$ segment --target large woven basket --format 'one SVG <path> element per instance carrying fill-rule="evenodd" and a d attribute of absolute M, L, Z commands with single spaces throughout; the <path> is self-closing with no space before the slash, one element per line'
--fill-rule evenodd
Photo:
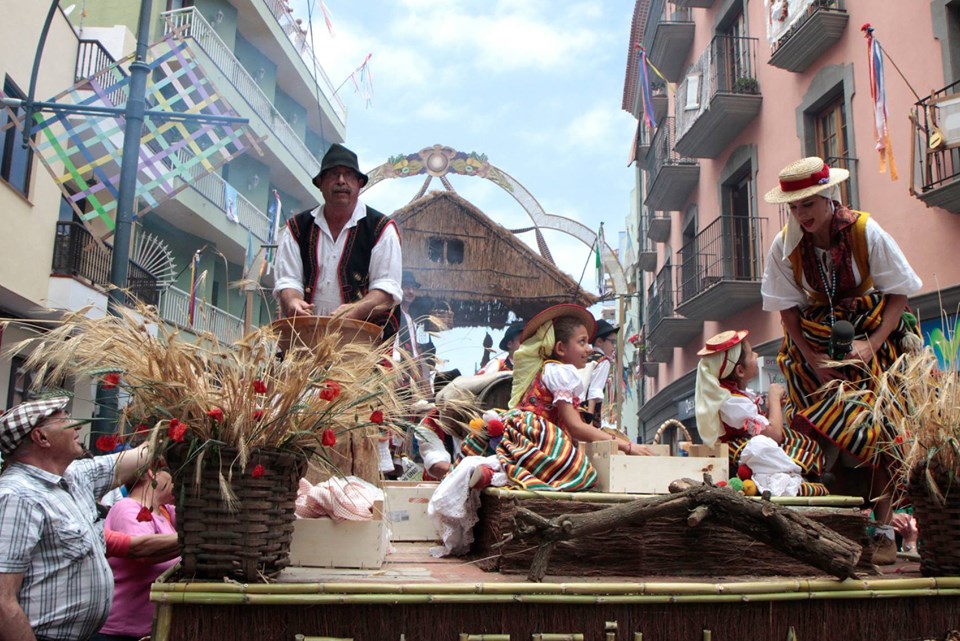
<path fill-rule="evenodd" d="M 178 534 L 181 546 L 181 562 L 184 576 L 217 579 L 230 577 L 247 582 L 256 582 L 276 575 L 289 564 L 289 549 L 293 531 L 297 485 L 304 468 L 304 459 L 293 454 L 266 450 L 252 451 L 246 469 L 240 469 L 236 449 L 222 446 L 205 448 L 200 455 L 187 456 L 186 448 L 178 447 L 168 454 L 175 481 Z M 237 499 L 232 506 L 223 499 L 220 486 L 221 472 Z M 255 478 L 252 472 L 257 465 L 262 465 L 263 475 Z"/>
<path fill-rule="evenodd" d="M 955 479 L 952 485 L 946 473 L 941 470 L 930 470 L 941 489 L 950 488 L 942 504 L 931 497 L 924 479 L 927 468 L 925 462 L 916 466 L 911 470 L 908 489 L 919 531 L 918 550 L 921 560 L 921 573 L 925 576 L 957 576 L 960 572 L 960 483 Z"/>

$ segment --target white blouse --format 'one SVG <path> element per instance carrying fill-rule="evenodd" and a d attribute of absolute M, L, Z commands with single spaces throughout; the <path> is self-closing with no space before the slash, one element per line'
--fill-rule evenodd
<path fill-rule="evenodd" d="M 720 418 L 722 422 L 738 430 L 745 430 L 751 437 L 763 432 L 769 425 L 769 420 L 760 412 L 756 402 L 758 396 L 751 390 L 747 389 L 743 392 L 748 396 L 733 395 L 723 402 L 720 408 Z"/>
<path fill-rule="evenodd" d="M 865 231 L 871 275 L 874 286 L 872 290 L 888 294 L 912 295 L 921 289 L 922 282 L 910 265 L 894 239 L 872 219 L 868 217 Z M 802 279 L 804 288 L 797 287 L 789 257 L 783 256 L 783 230 L 777 235 L 767 255 L 761 290 L 764 311 L 780 311 L 796 307 L 804 308 L 810 303 L 806 291 L 815 291 L 804 275 Z M 857 285 L 863 281 L 854 260 L 853 271 Z M 828 277 L 832 266 L 829 260 L 825 266 Z M 817 250 L 819 259 L 823 260 L 824 250 Z"/>
<path fill-rule="evenodd" d="M 578 369 L 572 365 L 553 362 L 549 362 L 544 365 L 543 372 L 543 381 L 548 390 L 553 394 L 554 402 L 565 401 L 577 406 L 583 398 L 585 389 L 583 381 Z"/>

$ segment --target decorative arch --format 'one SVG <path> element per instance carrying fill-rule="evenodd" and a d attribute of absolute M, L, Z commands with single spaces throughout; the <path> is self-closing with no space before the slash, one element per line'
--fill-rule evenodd
<path fill-rule="evenodd" d="M 486 154 L 474 152 L 465 153 L 448 146 L 436 144 L 411 154 L 391 156 L 385 163 L 368 172 L 369 180 L 362 191 L 367 191 L 382 180 L 427 175 L 426 180 L 417 197 L 424 193 L 432 178 L 437 177 L 447 188 L 453 190 L 445 176 L 452 174 L 482 178 L 491 181 L 513 197 L 529 216 L 535 227 L 558 230 L 576 238 L 589 247 L 594 247 L 597 240 L 597 233 L 575 220 L 545 212 L 534 196 L 519 182 L 501 169 L 490 163 Z M 612 277 L 614 293 L 627 294 L 626 277 L 613 249 L 604 241 L 601 246 L 601 258 L 605 271 Z M 551 260 L 544 244 L 541 249 L 547 259 Z"/>

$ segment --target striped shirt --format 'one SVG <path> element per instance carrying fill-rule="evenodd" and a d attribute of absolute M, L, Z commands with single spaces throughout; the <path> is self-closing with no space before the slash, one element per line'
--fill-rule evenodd
<path fill-rule="evenodd" d="M 118 454 L 74 461 L 62 477 L 27 464 L 13 463 L 0 476 L 0 573 L 24 574 L 18 599 L 38 639 L 83 640 L 96 633 L 105 621 L 111 608 L 114 584 L 112 572 L 105 556 L 103 522 L 97 516 L 96 499 L 116 484 L 114 475 Z"/>

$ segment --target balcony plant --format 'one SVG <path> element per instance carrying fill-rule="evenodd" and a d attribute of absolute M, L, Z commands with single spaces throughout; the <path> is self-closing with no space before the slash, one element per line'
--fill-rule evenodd
<path fill-rule="evenodd" d="M 371 431 L 398 424 L 406 413 L 404 402 L 393 391 L 397 377 L 403 375 L 403 368 L 386 365 L 378 345 L 340 344 L 336 333 L 325 335 L 311 347 L 293 345 L 280 360 L 277 356 L 278 336 L 268 327 L 256 330 L 232 345 L 221 345 L 213 335 L 204 335 L 197 344 L 181 339 L 178 331 L 163 323 L 151 307 L 120 309 L 118 316 L 90 319 L 81 311 L 67 316 L 60 326 L 33 341 L 27 366 L 36 369 L 41 384 L 68 376 L 89 375 L 129 399 L 120 414 L 121 433 L 116 442 L 96 444 L 103 450 L 127 441 L 150 440 L 154 462 L 164 458 L 174 472 L 183 563 L 186 573 L 219 577 L 229 574 L 248 580 L 276 573 L 286 565 L 297 483 L 309 458 L 334 466 L 331 447 L 354 430 Z M 216 551 L 208 546 L 216 533 Z"/>
<path fill-rule="evenodd" d="M 736 78 L 733 84 L 732 91 L 734 93 L 738 93 L 757 94 L 759 87 L 758 82 L 755 78 L 748 76 L 741 76 Z"/>

